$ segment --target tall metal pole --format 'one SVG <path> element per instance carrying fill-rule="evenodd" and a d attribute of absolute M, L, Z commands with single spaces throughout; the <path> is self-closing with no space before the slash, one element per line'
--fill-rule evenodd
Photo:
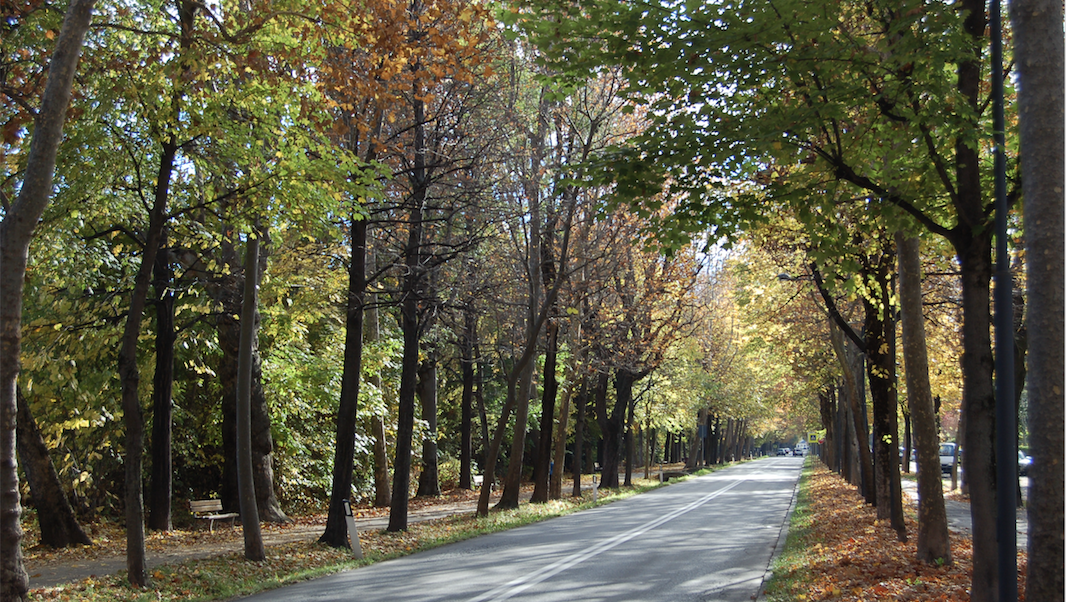
<path fill-rule="evenodd" d="M 995 316 L 996 448 L 996 476 L 998 565 L 999 569 L 999 602 L 1017 601 L 1017 557 L 1016 512 L 1017 480 L 1016 413 L 1014 405 L 1014 341 L 1012 283 L 1007 245 L 1007 228 L 1008 206 L 1006 196 L 1005 129 L 1002 55 L 1002 25 L 1000 0 L 990 0 L 991 70 L 993 105 L 994 151 L 994 187 L 996 214 L 996 246 L 997 258 L 994 295 Z"/>

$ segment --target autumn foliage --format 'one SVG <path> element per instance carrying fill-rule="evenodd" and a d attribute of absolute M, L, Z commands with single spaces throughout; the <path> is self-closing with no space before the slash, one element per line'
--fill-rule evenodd
<path fill-rule="evenodd" d="M 915 539 L 900 544 L 887 521 L 876 521 L 876 508 L 866 504 L 853 487 L 820 463 L 808 474 L 805 494 L 806 499 L 793 522 L 793 535 L 768 591 L 771 600 L 869 602 L 874 601 L 968 601 L 972 563 L 972 542 L 968 535 L 953 532 L 950 540 L 955 562 L 951 565 L 937 566 L 916 561 Z M 1019 554 L 1019 590 L 1024 591 L 1026 555 L 1023 549 Z M 913 503 L 907 515 L 908 532 L 917 532 Z"/>

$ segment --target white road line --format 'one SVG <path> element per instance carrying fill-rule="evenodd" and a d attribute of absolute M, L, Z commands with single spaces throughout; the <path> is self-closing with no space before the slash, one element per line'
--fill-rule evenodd
<path fill-rule="evenodd" d="M 694 509 L 725 493 L 743 482 L 742 480 L 732 483 L 683 507 L 627 532 L 622 533 L 582 551 L 570 555 L 527 575 L 518 578 L 468 601 L 470 602 L 498 602 L 506 600 L 547 579 L 577 564 L 611 549 Z"/>

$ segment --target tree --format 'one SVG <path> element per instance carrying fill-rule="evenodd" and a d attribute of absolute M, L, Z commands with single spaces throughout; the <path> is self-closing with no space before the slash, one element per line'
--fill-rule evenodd
<path fill-rule="evenodd" d="M 260 527 L 252 453 L 252 405 L 253 341 L 256 332 L 255 319 L 257 300 L 259 261 L 259 241 L 258 232 L 248 234 L 244 267 L 245 281 L 243 302 L 240 317 L 240 343 L 236 415 L 238 480 L 239 484 L 240 512 L 244 538 L 244 553 L 246 560 L 261 561 L 266 557 Z"/>
<path fill-rule="evenodd" d="M 615 401 L 613 407 L 597 406 L 597 416 L 604 438 L 603 472 L 602 487 L 619 487 L 618 475 L 622 460 L 624 438 L 631 422 L 626 419 L 634 402 L 633 386 L 661 365 L 672 342 L 692 329 L 692 292 L 698 271 L 693 249 L 683 249 L 670 258 L 628 247 L 613 249 L 614 268 L 600 295 L 592 302 L 596 307 L 596 341 L 593 346 L 600 369 L 614 374 Z M 621 212 L 614 217 L 623 240 L 636 229 L 631 215 Z"/>
<path fill-rule="evenodd" d="M 17 428 L 18 452 L 37 514 L 42 544 L 57 548 L 78 544 L 89 545 L 93 543 L 77 521 L 67 496 L 61 484 L 43 437 L 32 414 L 28 403 L 18 389 L 17 394 L 18 409 Z"/>
<path fill-rule="evenodd" d="M 1033 461 L 1029 500 L 1029 565 L 1026 589 L 1027 600 L 1063 600 L 1063 468 L 1064 433 L 1063 383 L 1064 299 L 1063 217 L 1064 163 L 1064 58 L 1061 3 L 1033 0 L 1010 3 L 1019 86 L 1018 92 L 1026 245 L 1028 304 L 1027 323 L 1029 350 L 1029 446 Z"/>
<path fill-rule="evenodd" d="M 919 526 L 917 540 L 917 557 L 920 562 L 951 564 L 952 560 L 938 451 L 939 439 L 936 430 L 936 417 L 929 381 L 928 357 L 922 306 L 919 242 L 917 237 L 909 237 L 897 230 L 896 239 L 899 261 L 899 286 L 902 321 L 903 354 L 906 367 L 907 394 L 917 447 L 918 461 Z"/>
<path fill-rule="evenodd" d="M 13 203 L 3 196 L 4 219 L 0 226 L 0 542 L 0 599 L 5 602 L 27 599 L 28 577 L 23 566 L 21 549 L 22 531 L 19 523 L 21 512 L 16 460 L 17 382 L 20 351 L 22 295 L 30 242 L 36 225 L 51 196 L 56 157 L 61 138 L 76 67 L 95 0 L 73 0 L 67 9 L 49 66 L 47 80 L 34 121 L 35 127 L 18 196 Z"/>
<path fill-rule="evenodd" d="M 627 67 L 631 94 L 647 103 L 654 124 L 604 161 L 600 175 L 617 183 L 619 196 L 645 206 L 644 200 L 663 187 L 682 200 L 676 210 L 657 219 L 665 243 L 677 246 L 695 228 L 717 227 L 721 235 L 763 218 L 764 197 L 798 201 L 796 207 L 816 207 L 828 200 L 806 194 L 813 176 L 853 197 L 864 196 L 883 214 L 898 207 L 916 219 L 928 231 L 950 241 L 960 262 L 963 305 L 963 371 L 966 439 L 965 469 L 969 477 L 974 538 L 973 594 L 975 602 L 993 599 L 998 588 L 995 539 L 994 418 L 989 302 L 992 214 L 981 181 L 989 166 L 978 142 L 987 122 L 981 84 L 986 15 L 984 3 L 968 0 L 962 4 L 843 4 L 835 11 L 812 10 L 804 3 L 753 2 L 737 6 L 621 3 L 539 5 L 525 17 L 544 53 L 576 79 L 603 65 Z M 747 179 L 749 186 L 735 187 L 737 177 Z M 574 39 L 596 40 L 590 44 L 571 44 Z M 772 177 L 759 178 L 770 167 Z"/>

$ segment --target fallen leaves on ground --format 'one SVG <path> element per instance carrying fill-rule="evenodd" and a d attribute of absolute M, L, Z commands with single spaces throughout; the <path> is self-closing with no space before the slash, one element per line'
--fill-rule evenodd
<path fill-rule="evenodd" d="M 884 601 L 960 602 L 968 600 L 972 566 L 972 540 L 967 536 L 951 533 L 953 564 L 940 566 L 918 562 L 916 548 L 917 526 L 912 507 L 907 518 L 908 542 L 900 543 L 887 521 L 876 521 L 876 509 L 867 505 L 852 486 L 819 464 L 809 478 L 809 504 L 800 537 L 802 549 L 788 566 L 775 570 L 789 586 L 790 599 L 806 602 L 822 601 L 861 602 Z M 1020 592 L 1024 592 L 1026 555 L 1023 549 L 1018 555 Z"/>

